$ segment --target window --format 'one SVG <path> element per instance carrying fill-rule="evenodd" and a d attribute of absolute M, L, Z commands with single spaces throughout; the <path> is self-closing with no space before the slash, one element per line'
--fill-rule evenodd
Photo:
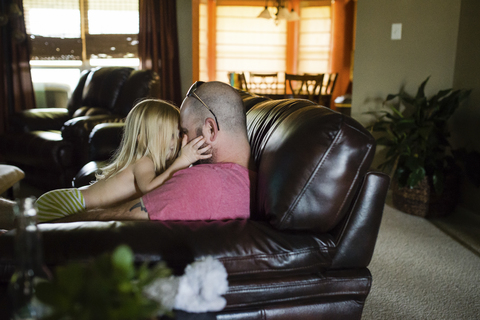
<path fill-rule="evenodd" d="M 200 8 L 199 54 L 200 58 L 200 75 L 202 80 L 216 80 L 228 82 L 228 72 L 248 72 L 263 73 L 278 72 L 281 80 L 286 70 L 296 70 L 295 73 L 326 73 L 330 72 L 331 52 L 331 12 L 330 1 L 298 1 L 300 20 L 297 28 L 288 28 L 288 22 L 284 20 L 277 23 L 270 19 L 262 19 L 256 18 L 265 6 L 265 1 L 240 1 L 233 1 L 217 0 L 215 11 L 215 24 L 214 37 L 208 29 L 208 6 L 212 5 L 212 1 L 201 1 Z M 215 78 L 209 79 L 208 60 L 208 46 L 214 42 Z M 295 44 L 287 43 L 289 32 L 297 32 L 294 36 L 289 38 L 297 39 Z M 289 59 L 289 55 L 297 57 L 295 60 Z M 274 9 L 269 7 L 273 16 Z"/>
<path fill-rule="evenodd" d="M 93 65 L 112 64 L 112 61 L 105 60 L 120 59 L 128 61 L 114 61 L 114 63 L 138 66 L 137 51 L 139 25 L 138 0 L 65 0 L 61 1 L 49 0 L 23 0 L 27 32 L 30 36 L 31 42 L 31 60 L 47 60 L 51 61 L 62 60 L 80 61 L 85 64 Z"/>
<path fill-rule="evenodd" d="M 70 91 L 74 89 L 78 81 L 81 69 L 98 66 L 125 66 L 138 67 L 138 41 L 139 23 L 138 0 L 23 0 L 26 29 L 30 39 L 32 76 L 37 99 L 37 108 L 44 104 L 38 96 L 46 96 L 45 92 L 40 95 L 36 92 L 45 90 L 46 84 L 57 83 L 65 84 Z"/>
<path fill-rule="evenodd" d="M 216 79 L 222 81 L 228 80 L 227 75 L 229 71 L 246 71 L 263 73 L 274 72 L 285 72 L 286 64 L 286 21 L 282 21 L 277 25 L 270 20 L 262 19 L 257 19 L 260 7 L 252 6 L 217 6 L 216 28 Z"/>

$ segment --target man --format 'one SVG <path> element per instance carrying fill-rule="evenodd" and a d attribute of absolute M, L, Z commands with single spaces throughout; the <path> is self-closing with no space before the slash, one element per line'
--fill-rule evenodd
<path fill-rule="evenodd" d="M 195 220 L 249 218 L 251 186 L 255 186 L 253 167 L 246 127 L 246 116 L 241 98 L 231 86 L 220 82 L 196 82 L 189 90 L 181 106 L 181 132 L 188 136 L 189 141 L 201 135 L 205 138 L 205 143 L 211 145 L 212 157 L 199 164 L 177 172 L 163 185 L 142 197 L 113 208 L 91 210 L 66 217 L 54 222 L 62 222 L 88 220 Z"/>

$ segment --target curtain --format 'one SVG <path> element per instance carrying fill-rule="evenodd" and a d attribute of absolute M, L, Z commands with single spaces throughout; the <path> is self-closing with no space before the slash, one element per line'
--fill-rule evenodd
<path fill-rule="evenodd" d="M 139 35 L 139 43 L 138 52 L 140 60 L 141 69 L 150 69 L 158 73 L 160 79 L 159 98 L 175 103 L 176 105 L 180 105 L 182 100 L 181 90 L 178 41 L 176 11 L 176 4 L 175 0 L 139 0 L 139 7 L 140 22 Z"/>
<path fill-rule="evenodd" d="M 2 0 L 0 4 L 0 100 L 0 134 L 5 133 L 8 129 L 8 119 L 13 113 L 28 109 L 35 107 L 35 99 L 29 63 L 30 57 L 23 13 L 23 9 L 22 0 Z"/>
<path fill-rule="evenodd" d="M 332 57 L 332 73 L 338 73 L 338 76 L 334 91 L 332 94 L 332 103 L 336 96 L 337 97 L 351 92 L 351 76 L 353 52 L 354 32 L 354 27 L 355 1 L 351 0 L 336 0 L 332 5 L 333 33 L 333 43 L 331 55 Z"/>

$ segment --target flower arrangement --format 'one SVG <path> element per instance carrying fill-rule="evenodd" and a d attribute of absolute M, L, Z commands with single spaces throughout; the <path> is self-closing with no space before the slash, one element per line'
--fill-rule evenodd
<path fill-rule="evenodd" d="M 146 263 L 138 268 L 134 267 L 134 258 L 132 250 L 127 245 L 121 245 L 115 249 L 112 254 L 104 254 L 85 264 L 79 263 L 71 263 L 57 268 L 54 280 L 39 282 L 36 287 L 36 298 L 48 308 L 47 316 L 43 318 L 48 320 L 61 319 L 91 320 L 100 319 L 105 320 L 112 319 L 149 319 L 162 314 L 172 315 L 174 309 L 194 312 L 219 311 L 225 307 L 226 301 L 221 295 L 226 293 L 228 286 L 226 268 L 217 260 L 209 256 L 186 267 L 184 276 L 174 277 L 165 263 L 160 263 L 150 269 Z"/>

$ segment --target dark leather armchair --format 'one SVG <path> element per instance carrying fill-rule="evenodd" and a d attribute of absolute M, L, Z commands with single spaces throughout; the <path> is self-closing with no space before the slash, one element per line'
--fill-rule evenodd
<path fill-rule="evenodd" d="M 82 261 L 114 248 L 121 243 L 129 245 L 135 253 L 136 262 L 165 260 L 178 275 L 186 265 L 203 256 L 210 255 L 220 259 L 228 273 L 229 289 L 226 295 L 227 307 L 212 316 L 221 319 L 360 319 L 365 301 L 371 287 L 372 277 L 367 267 L 372 256 L 379 228 L 389 181 L 389 176 L 368 170 L 375 152 L 375 141 L 368 131 L 351 118 L 306 100 L 272 100 L 244 95 L 245 105 L 253 103 L 247 114 L 248 132 L 258 177 L 253 208 L 250 220 L 201 221 L 123 221 L 44 224 L 40 226 L 43 239 L 46 263 L 52 268 L 70 261 Z M 0 281 L 5 285 L 12 272 L 14 231 L 0 236 Z"/>
<path fill-rule="evenodd" d="M 134 104 L 136 100 L 154 95 L 154 91 L 158 83 L 158 76 L 152 71 L 139 71 L 126 67 L 108 67 L 92 69 L 83 73 L 76 88 L 73 92 L 67 108 L 52 108 L 32 109 L 14 115 L 11 120 L 11 131 L 0 138 L 0 147 L 4 160 L 25 170 L 27 180 L 31 183 L 46 189 L 65 187 L 71 186 L 72 178 L 89 159 L 88 150 L 88 138 L 93 127 L 99 123 L 114 122 L 122 122 Z"/>

